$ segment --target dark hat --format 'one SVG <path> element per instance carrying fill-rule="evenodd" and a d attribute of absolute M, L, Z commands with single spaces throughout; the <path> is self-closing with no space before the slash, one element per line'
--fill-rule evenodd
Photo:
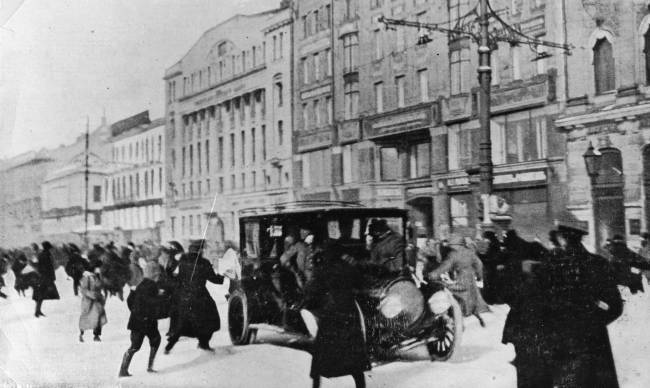
<path fill-rule="evenodd" d="M 588 222 L 578 220 L 571 212 L 564 210 L 555 220 L 555 224 L 559 232 L 563 233 L 585 235 L 589 234 L 589 227 Z"/>
<path fill-rule="evenodd" d="M 43 241 L 41 245 L 42 245 L 43 250 L 48 250 L 52 248 L 52 246 L 50 242 L 48 241 Z"/>
<path fill-rule="evenodd" d="M 68 246 L 70 250 L 71 251 L 76 253 L 80 253 L 80 248 L 76 245 L 73 243 L 69 243 Z"/>
<path fill-rule="evenodd" d="M 190 241 L 189 251 L 192 252 L 196 252 L 202 249 L 206 246 L 206 240 L 202 239 L 198 239 L 194 240 Z"/>
<path fill-rule="evenodd" d="M 184 252 L 184 249 L 182 245 L 177 241 L 176 241 L 172 240 L 174 241 L 170 241 L 163 247 L 169 251 L 176 253 L 180 252 Z"/>
<path fill-rule="evenodd" d="M 616 234 L 612 237 L 611 242 L 616 243 L 624 243 L 625 241 L 624 237 L 623 236 L 619 234 Z"/>
<path fill-rule="evenodd" d="M 372 219 L 369 224 L 368 229 L 370 234 L 372 235 L 378 233 L 382 233 L 388 230 L 387 220 L 383 219 Z"/>

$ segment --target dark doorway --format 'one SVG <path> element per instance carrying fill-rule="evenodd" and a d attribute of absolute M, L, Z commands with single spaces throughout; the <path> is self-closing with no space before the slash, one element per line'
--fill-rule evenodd
<path fill-rule="evenodd" d="M 408 201 L 407 204 L 409 211 L 409 219 L 413 228 L 414 238 L 427 238 L 433 236 L 433 197 L 418 197 Z"/>

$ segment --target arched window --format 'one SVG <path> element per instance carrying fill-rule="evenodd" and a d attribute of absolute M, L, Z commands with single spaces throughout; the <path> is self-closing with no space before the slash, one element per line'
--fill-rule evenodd
<path fill-rule="evenodd" d="M 600 94 L 615 89 L 615 69 L 612 45 L 606 38 L 598 39 L 593 47 L 593 58 L 596 94 Z"/>

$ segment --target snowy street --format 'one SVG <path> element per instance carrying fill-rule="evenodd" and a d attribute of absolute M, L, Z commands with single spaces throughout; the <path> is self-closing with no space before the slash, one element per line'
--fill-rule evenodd
<path fill-rule="evenodd" d="M 210 344 L 217 350 L 214 354 L 199 350 L 195 339 L 182 339 L 168 356 L 161 349 L 156 360 L 157 373 L 151 374 L 145 371 L 149 348 L 147 341 L 133 359 L 130 370 L 133 377 L 117 379 L 120 360 L 129 343 L 129 333 L 126 328 L 128 310 L 125 303 L 110 297 L 106 307 L 109 322 L 104 328 L 101 343 L 92 342 L 92 333 L 86 333 L 86 342 L 78 343 L 79 299 L 72 294 L 72 284 L 61 268 L 57 272 L 57 285 L 62 298 L 57 301 L 46 301 L 43 310 L 47 317 L 38 319 L 33 316 L 33 302 L 30 297 L 19 297 L 14 293 L 12 275 L 6 276 L 9 299 L 0 301 L 0 386 L 40 386 L 60 384 L 65 386 L 130 387 L 167 386 L 190 387 L 210 386 L 233 387 L 310 387 L 309 372 L 311 357 L 307 352 L 267 343 L 280 341 L 281 337 L 273 333 L 259 333 L 257 345 L 233 347 L 227 335 L 225 317 L 226 304 L 223 295 L 227 285 L 209 288 L 217 302 L 222 319 L 222 330 L 214 335 Z M 509 362 L 514 356 L 513 347 L 500 344 L 501 333 L 508 308 L 504 306 L 492 306 L 493 312 L 484 315 L 488 328 L 481 328 L 475 318 L 468 318 L 461 346 L 451 361 L 431 363 L 423 352 L 413 351 L 404 360 L 381 365 L 366 374 L 369 387 L 516 387 L 515 371 Z M 650 299 L 647 294 L 634 295 L 625 294 L 626 310 L 623 316 L 610 327 L 621 387 L 650 387 L 650 372 L 642 357 L 650 352 L 650 339 L 644 329 L 650 317 Z M 323 380 L 323 387 L 354 387 L 351 377 Z M 167 331 L 168 320 L 162 320 L 158 326 L 162 335 Z"/>

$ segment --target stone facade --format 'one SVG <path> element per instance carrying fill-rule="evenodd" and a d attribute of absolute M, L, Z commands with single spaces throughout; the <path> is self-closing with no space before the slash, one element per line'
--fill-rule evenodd
<path fill-rule="evenodd" d="M 438 235 L 450 227 L 472 233 L 478 218 L 475 181 L 466 171 L 478 162 L 477 78 L 475 70 L 478 66 L 477 45 L 469 39 L 435 32 L 430 33 L 431 43 L 418 45 L 418 29 L 399 27 L 388 29 L 378 22 L 379 16 L 433 23 L 451 20 L 453 24 L 470 10 L 470 1 L 452 0 L 447 2 L 419 1 L 308 1 L 296 2 L 295 76 L 294 179 L 297 196 L 302 199 L 325 199 L 355 201 L 374 206 L 394 206 L 409 209 L 417 237 Z M 565 97 L 564 56 L 557 50 L 539 61 L 531 61 L 537 54 L 526 48 L 501 44 L 493 54 L 492 124 L 493 162 L 495 166 L 495 192 L 511 204 L 515 227 L 527 237 L 545 237 L 557 212 L 562 209 L 565 197 L 564 135 L 554 130 L 553 119 L 561 111 Z M 527 1 L 492 1 L 494 9 L 507 8 L 507 22 L 519 25 L 529 35 L 552 41 L 563 41 L 562 9 L 558 3 L 531 0 Z M 315 64 L 323 58 L 332 62 Z"/>
<path fill-rule="evenodd" d="M 570 182 L 568 193 L 568 207 L 579 219 L 588 222 L 590 228 L 589 245 L 594 249 L 599 248 L 606 240 L 616 234 L 624 236 L 633 247 L 639 243 L 641 232 L 648 230 L 650 210 L 647 191 L 650 186 L 650 150 L 647 146 L 650 142 L 650 77 L 650 59 L 647 55 L 650 42 L 650 13 L 646 2 L 628 0 L 619 2 L 599 1 L 567 2 L 567 13 L 572 16 L 572 22 L 567 24 L 567 32 L 575 46 L 585 47 L 567 59 L 569 97 L 566 108 L 555 124 L 567 137 L 566 149 L 567 178 Z M 601 155 L 601 166 L 593 182 L 588 175 L 583 156 L 590 143 Z M 601 65 L 612 65 L 607 72 L 598 71 Z M 600 222 L 594 222 L 595 211 Z"/>
<path fill-rule="evenodd" d="M 104 229 L 113 231 L 118 241 L 124 244 L 130 241 L 138 244 L 147 239 L 155 243 L 160 243 L 160 230 L 164 221 L 164 197 L 166 189 L 164 169 L 165 161 L 165 120 L 161 118 L 150 121 L 148 111 L 122 120 L 112 125 L 111 148 L 112 167 L 109 175 L 104 178 L 102 186 L 104 191 L 102 224 Z"/>
<path fill-rule="evenodd" d="M 286 7 L 258 14 L 235 16 L 205 32 L 181 60 L 166 71 L 166 122 L 167 198 L 165 239 L 175 239 L 186 243 L 191 239 L 204 237 L 208 240 L 211 254 L 216 254 L 219 245 L 226 239 L 239 240 L 237 211 L 243 208 L 266 205 L 292 200 L 293 174 L 291 170 L 292 132 L 291 85 L 292 75 L 292 11 Z"/>

